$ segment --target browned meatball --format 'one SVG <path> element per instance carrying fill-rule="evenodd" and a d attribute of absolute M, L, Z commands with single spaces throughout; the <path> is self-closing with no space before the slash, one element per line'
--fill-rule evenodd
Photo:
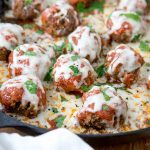
<path fill-rule="evenodd" d="M 108 32 L 111 38 L 115 41 L 120 43 L 121 42 L 125 43 L 127 42 L 134 41 L 137 36 L 139 36 L 143 35 L 145 27 L 144 27 L 145 25 L 140 15 L 136 13 L 128 11 L 122 10 L 115 10 L 110 16 L 107 21 L 107 26 L 109 30 L 109 32 Z"/>
<path fill-rule="evenodd" d="M 75 91 L 82 92 L 81 87 L 82 85 L 86 85 L 89 86 L 92 84 L 93 84 L 95 77 L 96 76 L 93 68 L 90 64 L 89 61 L 83 58 L 81 58 L 77 55 L 69 54 L 65 54 L 67 55 L 62 55 L 58 58 L 56 63 L 55 63 L 53 72 L 55 85 L 60 89 L 62 89 L 66 92 L 70 92 Z"/>
<path fill-rule="evenodd" d="M 42 1 L 40 0 L 13 0 L 12 3 L 12 8 L 14 16 L 18 19 L 24 20 L 29 19 L 33 19 L 39 12 L 39 10 L 40 12 L 42 8 L 41 4 L 42 6 Z"/>
<path fill-rule="evenodd" d="M 40 81 L 37 77 L 30 75 L 22 75 L 9 80 L 2 84 L 2 86 L 0 90 L 0 101 L 6 111 L 15 113 L 22 114 L 25 116 L 31 117 L 35 117 L 39 112 L 40 111 L 44 109 L 46 105 L 46 94 L 44 89 Z"/>
<path fill-rule="evenodd" d="M 24 32 L 22 27 L 18 25 L 14 24 L 6 23 L 0 23 L 0 42 L 1 40 L 0 45 L 0 61 L 8 60 L 7 59 L 10 52 L 11 51 L 17 46 L 20 44 L 22 44 L 24 40 Z"/>
<path fill-rule="evenodd" d="M 23 44 L 25 45 L 21 45 L 14 49 L 14 50 L 9 56 L 9 69 L 11 76 L 16 77 L 14 76 L 29 74 L 33 74 L 40 78 L 42 80 L 44 79 L 48 71 L 52 64 L 52 58 L 54 58 L 55 54 L 53 48 L 49 48 L 49 50 L 47 50 L 44 48 L 36 44 Z"/>
<path fill-rule="evenodd" d="M 123 123 L 124 119 L 125 119 L 127 110 L 127 106 L 125 102 L 117 93 L 115 89 L 112 87 L 107 85 L 99 87 L 97 86 L 92 87 L 92 89 L 86 93 L 84 93 L 82 98 L 84 102 L 83 108 L 77 113 L 77 117 L 76 115 L 78 121 L 81 126 L 97 128 L 102 129 L 106 127 L 118 127 L 119 124 Z"/>
<path fill-rule="evenodd" d="M 71 32 L 78 26 L 79 22 L 79 20 L 77 16 L 77 12 L 75 11 L 73 7 L 68 4 L 60 2 L 57 3 L 53 5 L 49 8 L 48 8 L 43 12 L 41 16 L 42 24 L 43 28 L 49 33 L 55 36 L 63 36 L 67 35 Z"/>
<path fill-rule="evenodd" d="M 122 44 L 115 48 L 115 50 L 111 50 L 107 55 L 105 65 L 107 69 L 106 76 L 108 80 L 108 81 L 113 82 L 120 82 L 124 83 L 127 87 L 131 87 L 129 86 L 137 79 L 139 70 L 143 64 L 144 62 L 144 61 L 141 55 L 135 51 L 131 48 L 126 45 Z"/>
<path fill-rule="evenodd" d="M 75 6 L 76 5 L 81 2 L 87 5 L 89 5 L 89 3 L 93 0 L 68 0 L 68 1 L 70 4 Z"/>

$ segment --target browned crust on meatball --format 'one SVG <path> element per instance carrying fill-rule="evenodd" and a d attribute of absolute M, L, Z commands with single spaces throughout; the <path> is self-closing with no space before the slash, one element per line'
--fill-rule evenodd
<path fill-rule="evenodd" d="M 10 51 L 5 48 L 1 48 L 0 51 L 0 61 L 7 61 L 8 59 L 8 58 Z"/>
<path fill-rule="evenodd" d="M 54 6 L 50 8 L 48 8 L 43 12 L 41 17 L 42 21 L 43 27 L 47 32 L 54 36 L 59 36 L 57 37 L 65 36 L 72 32 L 77 26 L 78 25 L 77 22 L 77 18 L 75 17 L 78 17 L 73 15 L 76 15 L 73 9 L 69 9 L 67 14 L 66 17 L 67 18 L 62 18 L 61 21 L 59 17 L 55 17 L 54 14 L 60 11 L 59 10 L 57 7 L 58 6 Z M 48 12 L 51 15 L 47 15 Z"/>
<path fill-rule="evenodd" d="M 106 123 L 103 121 L 107 121 L 111 126 L 113 126 L 111 120 L 112 120 L 114 115 L 115 115 L 115 109 L 114 109 L 107 105 L 108 106 L 108 110 L 107 111 L 105 110 L 101 110 L 98 112 L 94 113 L 86 111 L 80 112 L 82 113 L 77 114 L 77 118 L 79 122 L 80 125 L 86 127 L 90 127 L 100 129 L 104 129 L 106 127 Z"/>
<path fill-rule="evenodd" d="M 130 87 L 133 83 L 138 77 L 139 68 L 134 71 L 129 73 L 125 72 L 123 76 L 121 78 L 125 79 L 123 81 L 123 83 L 128 87 Z M 114 72 L 114 75 L 113 76 L 106 72 L 106 73 L 105 75 L 108 81 L 111 81 L 112 78 L 114 82 L 120 83 L 121 81 L 119 77 L 118 76 L 119 73 L 121 69 L 122 65 L 123 64 L 119 64 L 116 68 Z M 106 68 L 109 67 L 110 64 L 113 60 L 115 56 L 115 52 L 113 53 L 111 53 L 111 58 L 109 55 L 108 57 L 110 58 L 108 62 L 107 60 L 109 59 L 106 58 L 105 66 Z M 138 58 L 138 62 L 142 65 L 144 64 L 144 60 L 142 56 L 138 53 L 135 51 L 133 52 L 135 52 L 135 56 L 139 57 Z"/>
<path fill-rule="evenodd" d="M 35 109 L 34 105 L 32 105 L 29 101 L 26 105 L 22 105 L 21 102 L 22 97 L 24 92 L 23 88 L 9 87 L 10 88 L 6 88 L 2 91 L 1 89 L 0 94 L 0 101 L 5 108 L 5 111 L 13 113 L 17 113 L 28 117 L 31 118 L 36 117 L 40 110 L 39 108 L 37 109 Z M 41 89 L 38 88 L 37 93 L 36 93 L 39 98 L 39 102 L 38 107 L 43 107 L 43 109 L 46 105 L 46 97 L 45 93 L 43 93 Z"/>
<path fill-rule="evenodd" d="M 89 6 L 91 4 L 89 3 L 93 1 L 91 0 L 68 0 L 68 1 L 71 5 L 75 6 L 79 3 L 82 2 L 87 6 Z"/>
<path fill-rule="evenodd" d="M 60 88 L 64 90 L 64 91 L 68 93 L 71 92 L 76 92 L 83 93 L 83 92 L 79 87 L 79 89 L 72 83 L 77 82 L 78 84 L 81 80 L 81 75 L 77 76 L 76 76 L 69 78 L 71 79 L 67 79 L 67 80 L 62 77 L 58 79 L 60 80 L 58 82 L 54 82 L 55 86 L 59 88 L 58 89 Z M 91 72 L 89 72 L 89 74 L 87 78 L 85 79 L 84 80 L 86 85 L 89 86 L 94 83 L 94 79 Z"/>
<path fill-rule="evenodd" d="M 40 10 L 40 3 L 35 1 L 35 0 L 32 2 L 32 4 L 25 6 L 25 4 L 24 0 L 13 0 L 12 7 L 13 12 L 14 16 L 18 19 L 24 20 L 29 19 L 34 19 L 32 18 L 36 17 L 37 13 L 36 10 Z"/>
<path fill-rule="evenodd" d="M 128 22 L 124 22 L 121 27 L 121 28 L 117 30 L 110 34 L 110 39 L 114 40 L 115 42 L 122 43 L 120 42 L 126 43 L 130 42 L 132 34 L 132 27 Z M 107 27 L 111 30 L 111 29 L 113 25 L 113 23 L 111 19 L 108 19 L 107 23 Z"/>

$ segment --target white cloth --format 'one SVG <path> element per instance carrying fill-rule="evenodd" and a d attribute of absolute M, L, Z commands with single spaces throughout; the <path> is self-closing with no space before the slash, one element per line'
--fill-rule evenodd
<path fill-rule="evenodd" d="M 61 129 L 57 129 L 36 137 L 28 136 L 20 136 L 20 135 L 15 133 L 11 134 L 4 133 L 0 133 L 0 150 L 93 150 L 93 148 L 92 148 L 76 135 L 67 130 L 68 129 Z"/>

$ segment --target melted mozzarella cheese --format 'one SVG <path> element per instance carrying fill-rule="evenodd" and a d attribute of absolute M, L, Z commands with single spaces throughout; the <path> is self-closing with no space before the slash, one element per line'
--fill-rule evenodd
<path fill-rule="evenodd" d="M 15 76 L 15 69 L 17 68 L 21 68 L 22 74 L 32 74 L 36 75 L 41 79 L 43 80 L 45 76 L 48 71 L 49 67 L 52 65 L 51 58 L 54 58 L 54 52 L 52 48 L 50 47 L 46 51 L 44 48 L 37 46 L 39 45 L 33 44 L 23 44 L 25 45 L 21 45 L 14 50 L 13 53 L 13 63 L 11 64 L 9 64 L 9 66 L 12 70 L 12 75 Z M 27 55 L 25 54 L 29 52 L 33 52 L 35 54 L 33 55 Z M 22 51 L 25 53 L 21 55 L 19 55 L 19 53 L 20 51 Z M 27 64 L 20 62 L 28 62 Z M 29 50 L 32 49 L 32 51 Z"/>
<path fill-rule="evenodd" d="M 89 27 L 83 26 L 84 27 L 80 26 L 82 27 L 78 27 L 74 32 L 69 35 L 68 40 L 72 45 L 73 46 L 73 50 L 72 53 L 78 54 L 80 56 L 84 58 L 89 57 L 89 61 L 91 62 L 95 60 L 97 57 L 98 59 L 100 54 L 101 48 L 101 39 L 99 35 L 97 34 L 99 33 L 91 32 Z"/>
<path fill-rule="evenodd" d="M 118 75 L 119 77 L 123 77 L 121 76 L 126 72 L 130 73 L 131 72 L 132 72 L 141 67 L 141 63 L 138 61 L 139 57 L 134 55 L 136 54 L 135 53 L 130 47 L 123 45 L 121 46 L 125 46 L 125 48 L 124 49 L 120 49 L 121 45 L 120 44 L 116 49 L 109 52 L 108 55 L 109 56 L 111 56 L 111 54 L 115 52 L 116 54 L 109 66 L 107 72 L 111 75 L 113 75 L 114 74 L 117 67 L 121 64 L 122 64 L 122 66 Z M 108 62 L 110 58 L 108 56 L 108 60 Z"/>
<path fill-rule="evenodd" d="M 72 77 L 73 77 L 74 72 L 70 68 L 70 66 L 74 66 L 78 68 L 79 72 L 79 75 L 81 75 L 81 79 L 80 83 L 78 83 L 74 82 L 74 85 L 75 83 L 76 87 L 80 87 L 84 82 L 85 79 L 89 76 L 89 72 L 90 72 L 94 75 L 96 76 L 95 72 L 93 68 L 90 64 L 89 61 L 83 58 L 80 58 L 75 61 L 74 61 L 70 58 L 75 55 L 71 54 L 67 54 L 65 55 L 61 55 L 58 59 L 56 63 L 60 64 L 55 67 L 54 68 L 53 72 L 54 76 L 54 79 L 57 83 L 62 75 L 63 77 L 63 78 L 67 80 L 68 79 Z"/>
<path fill-rule="evenodd" d="M 37 90 L 39 87 L 40 91 L 41 89 L 43 93 L 45 93 L 44 89 L 42 85 L 42 84 L 38 78 L 32 75 L 20 75 L 22 76 L 18 76 L 12 79 L 10 79 L 2 84 L 2 88 L 1 86 L 0 90 L 5 90 L 5 88 L 10 88 L 14 87 L 19 89 L 23 88 L 24 91 L 22 96 L 21 103 L 23 106 L 27 104 L 29 102 L 35 106 L 35 108 L 38 108 L 39 100 L 39 96 L 38 98 L 37 93 L 33 94 L 28 90 L 26 85 L 25 82 L 30 80 L 37 85 Z"/>

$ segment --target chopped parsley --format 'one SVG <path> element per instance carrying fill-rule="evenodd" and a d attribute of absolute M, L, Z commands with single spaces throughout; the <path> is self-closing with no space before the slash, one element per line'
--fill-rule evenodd
<path fill-rule="evenodd" d="M 75 55 L 71 57 L 72 61 L 75 61 L 81 57 L 77 55 Z"/>
<path fill-rule="evenodd" d="M 44 35 L 44 31 L 40 29 L 35 32 L 42 35 L 43 33 Z"/>
<path fill-rule="evenodd" d="M 59 55 L 61 55 L 63 52 L 64 47 L 65 49 L 65 43 L 64 42 L 59 46 L 55 44 L 54 44 L 53 48 L 55 52 Z"/>
<path fill-rule="evenodd" d="M 131 42 L 135 42 L 140 40 L 142 36 L 142 34 L 137 34 L 132 38 Z"/>
<path fill-rule="evenodd" d="M 90 86 L 82 85 L 81 88 L 82 91 L 87 92 L 90 90 L 91 90 L 92 86 Z"/>
<path fill-rule="evenodd" d="M 68 67 L 73 71 L 74 74 L 73 75 L 75 76 L 79 74 L 79 71 L 77 67 L 72 65 Z"/>
<path fill-rule="evenodd" d="M 108 89 L 103 90 L 105 91 L 101 91 L 106 101 L 109 101 L 111 97 L 107 94 L 106 95 L 106 90 Z"/>
<path fill-rule="evenodd" d="M 60 96 L 61 100 L 61 102 L 68 101 L 67 99 L 62 96 Z"/>
<path fill-rule="evenodd" d="M 32 24 L 25 24 L 24 23 L 23 28 L 27 29 L 31 29 L 35 26 Z"/>
<path fill-rule="evenodd" d="M 107 105 L 103 105 L 102 108 L 102 110 L 107 111 L 108 111 L 109 107 Z"/>
<path fill-rule="evenodd" d="M 53 114 L 54 113 L 58 113 L 59 112 L 57 108 L 52 107 Z"/>
<path fill-rule="evenodd" d="M 34 0 L 24 0 L 25 5 L 31 5 L 33 1 Z"/>
<path fill-rule="evenodd" d="M 53 67 L 50 67 L 49 70 L 44 78 L 44 81 L 51 81 L 52 79 L 52 75 Z"/>
<path fill-rule="evenodd" d="M 55 119 L 56 126 L 60 128 L 60 126 L 61 128 L 66 117 L 64 116 L 60 116 Z"/>
<path fill-rule="evenodd" d="M 95 70 L 98 76 L 98 78 L 100 78 L 105 74 L 106 70 L 105 66 L 104 65 L 103 63 L 102 65 L 101 65 L 97 68 Z"/>
<path fill-rule="evenodd" d="M 150 67 L 150 63 L 146 63 L 144 64 L 148 67 Z"/>
<path fill-rule="evenodd" d="M 82 96 L 79 95 L 75 95 L 76 99 L 78 99 Z"/>
<path fill-rule="evenodd" d="M 0 84 L 0 89 L 2 86 L 2 84 Z"/>
<path fill-rule="evenodd" d="M 67 51 L 67 52 L 71 52 L 73 48 L 72 44 L 70 42 L 66 44 L 65 47 Z"/>
<path fill-rule="evenodd" d="M 32 51 L 27 51 L 23 54 L 25 55 L 30 56 L 36 56 L 36 53 Z"/>
<path fill-rule="evenodd" d="M 149 42 L 143 41 L 141 41 L 140 44 L 139 49 L 140 47 L 141 51 L 148 52 L 150 52 L 150 47 L 148 43 Z"/>
<path fill-rule="evenodd" d="M 119 16 L 124 16 L 135 21 L 140 21 L 140 16 L 136 13 L 124 13 Z"/>
<path fill-rule="evenodd" d="M 26 87 L 28 91 L 32 94 L 36 94 L 37 90 L 37 84 L 32 81 L 33 80 L 29 80 L 25 82 Z"/>
<path fill-rule="evenodd" d="M 79 2 L 77 5 L 77 9 L 76 7 L 77 11 L 85 13 L 83 12 L 90 12 L 96 10 L 100 10 L 98 11 L 103 12 L 104 8 L 105 0 L 101 0 L 100 2 L 96 1 L 95 0 L 92 4 L 91 2 L 91 5 L 88 7 L 87 8 L 83 2 Z"/>
<path fill-rule="evenodd" d="M 123 90 L 127 92 L 127 93 L 134 94 L 128 90 L 127 89 L 126 87 L 117 87 L 114 89 L 119 90 L 117 89 L 122 90 Z"/>

